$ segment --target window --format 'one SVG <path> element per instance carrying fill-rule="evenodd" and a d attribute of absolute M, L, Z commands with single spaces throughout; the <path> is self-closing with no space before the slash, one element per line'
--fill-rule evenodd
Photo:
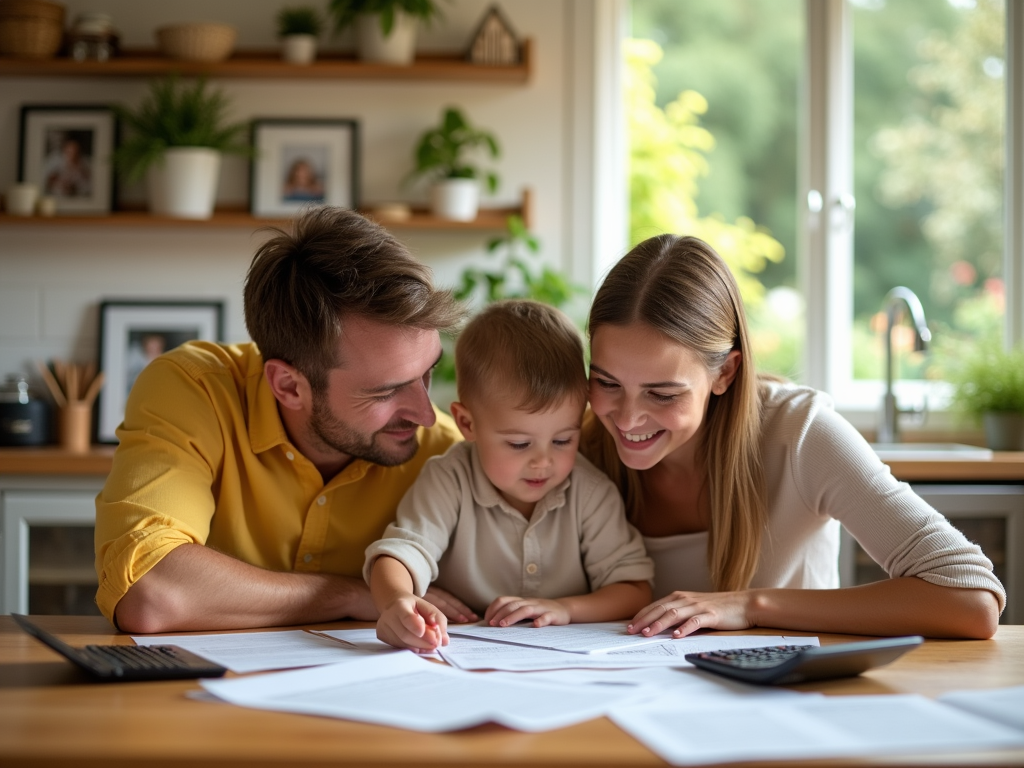
<path fill-rule="evenodd" d="M 1017 233 L 1003 233 L 1007 18 L 1003 0 L 722 0 L 631 0 L 631 35 L 651 42 L 628 44 L 633 239 L 683 227 L 709 240 L 731 263 L 743 282 L 759 366 L 831 392 L 858 426 L 872 427 L 881 398 L 884 361 L 883 299 L 890 288 L 904 284 L 919 295 L 935 340 L 927 354 L 913 353 L 909 327 L 894 332 L 901 405 L 929 399 L 932 409 L 943 406 L 943 367 L 983 340 L 1002 341 L 1004 304 L 1019 315 L 1013 281 L 1004 281 L 1003 240 Z M 654 172 L 643 165 L 645 132 L 651 133 L 650 110 L 636 106 L 646 75 L 663 122 L 691 141 L 688 185 L 689 207 L 677 203 L 670 219 L 652 219 Z M 772 241 L 730 238 L 731 227 Z M 637 77 L 637 56 L 646 56 L 647 70 Z"/>

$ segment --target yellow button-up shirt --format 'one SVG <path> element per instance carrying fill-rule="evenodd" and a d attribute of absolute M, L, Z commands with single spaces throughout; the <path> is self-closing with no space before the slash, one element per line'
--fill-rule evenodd
<path fill-rule="evenodd" d="M 412 460 L 391 468 L 356 459 L 325 485 L 318 469 L 291 443 L 278 414 L 277 403 L 263 374 L 263 360 L 255 344 L 222 345 L 193 341 L 148 364 L 131 389 L 110 475 L 96 501 L 96 565 L 99 581 L 97 604 L 112 621 L 115 607 L 131 586 L 176 546 L 187 543 L 204 544 L 247 563 L 276 571 L 321 572 L 360 577 L 366 548 L 380 537 L 395 516 L 398 503 L 428 458 L 442 453 L 461 438 L 452 420 L 439 411 L 435 426 L 419 429 L 420 448 Z"/>

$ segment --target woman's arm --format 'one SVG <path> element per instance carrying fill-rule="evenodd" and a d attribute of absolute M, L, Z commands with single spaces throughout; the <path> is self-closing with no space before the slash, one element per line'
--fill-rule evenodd
<path fill-rule="evenodd" d="M 781 589 L 756 589 L 727 593 L 676 592 L 642 609 L 629 627 L 630 632 L 651 635 L 676 626 L 673 637 L 683 637 L 701 628 L 731 630 L 762 627 L 818 632 L 888 636 L 915 634 L 945 638 L 988 639 L 996 632 L 1000 605 L 996 596 L 987 590 L 939 586 L 915 577 L 903 577 L 855 587 L 827 590 Z"/>

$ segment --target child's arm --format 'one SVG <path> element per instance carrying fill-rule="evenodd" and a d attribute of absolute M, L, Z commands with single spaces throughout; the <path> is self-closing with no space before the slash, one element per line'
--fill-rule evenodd
<path fill-rule="evenodd" d="M 591 593 L 556 599 L 522 598 L 508 596 L 496 598 L 487 608 L 485 619 L 490 626 L 509 626 L 532 617 L 534 626 L 558 625 L 609 621 L 632 618 L 640 608 L 650 604 L 652 597 L 651 586 L 645 581 L 635 582 L 619 582 L 606 585 Z"/>
<path fill-rule="evenodd" d="M 370 590 L 374 603 L 381 614 L 377 624 L 377 635 L 379 639 L 395 647 L 431 652 L 449 642 L 444 614 L 433 605 L 413 592 L 413 579 L 402 561 L 386 555 L 381 555 L 373 562 L 370 581 Z"/>

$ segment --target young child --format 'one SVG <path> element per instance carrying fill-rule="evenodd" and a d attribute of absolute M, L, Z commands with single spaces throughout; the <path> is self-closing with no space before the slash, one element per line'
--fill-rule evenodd
<path fill-rule="evenodd" d="M 451 405 L 453 417 L 466 440 L 427 462 L 398 507 L 396 522 L 388 526 L 384 538 L 367 548 L 364 574 L 381 617 L 377 625 L 378 638 L 397 647 L 429 652 L 448 642 L 445 615 L 422 597 L 431 582 L 455 595 L 494 626 L 506 626 L 531 618 L 535 626 L 626 619 L 650 602 L 653 567 L 637 531 L 626 521 L 622 499 L 609 479 L 576 453 L 588 389 L 580 333 L 558 309 L 532 301 L 508 300 L 492 304 L 471 321 L 459 336 L 455 354 L 459 401 Z"/>

